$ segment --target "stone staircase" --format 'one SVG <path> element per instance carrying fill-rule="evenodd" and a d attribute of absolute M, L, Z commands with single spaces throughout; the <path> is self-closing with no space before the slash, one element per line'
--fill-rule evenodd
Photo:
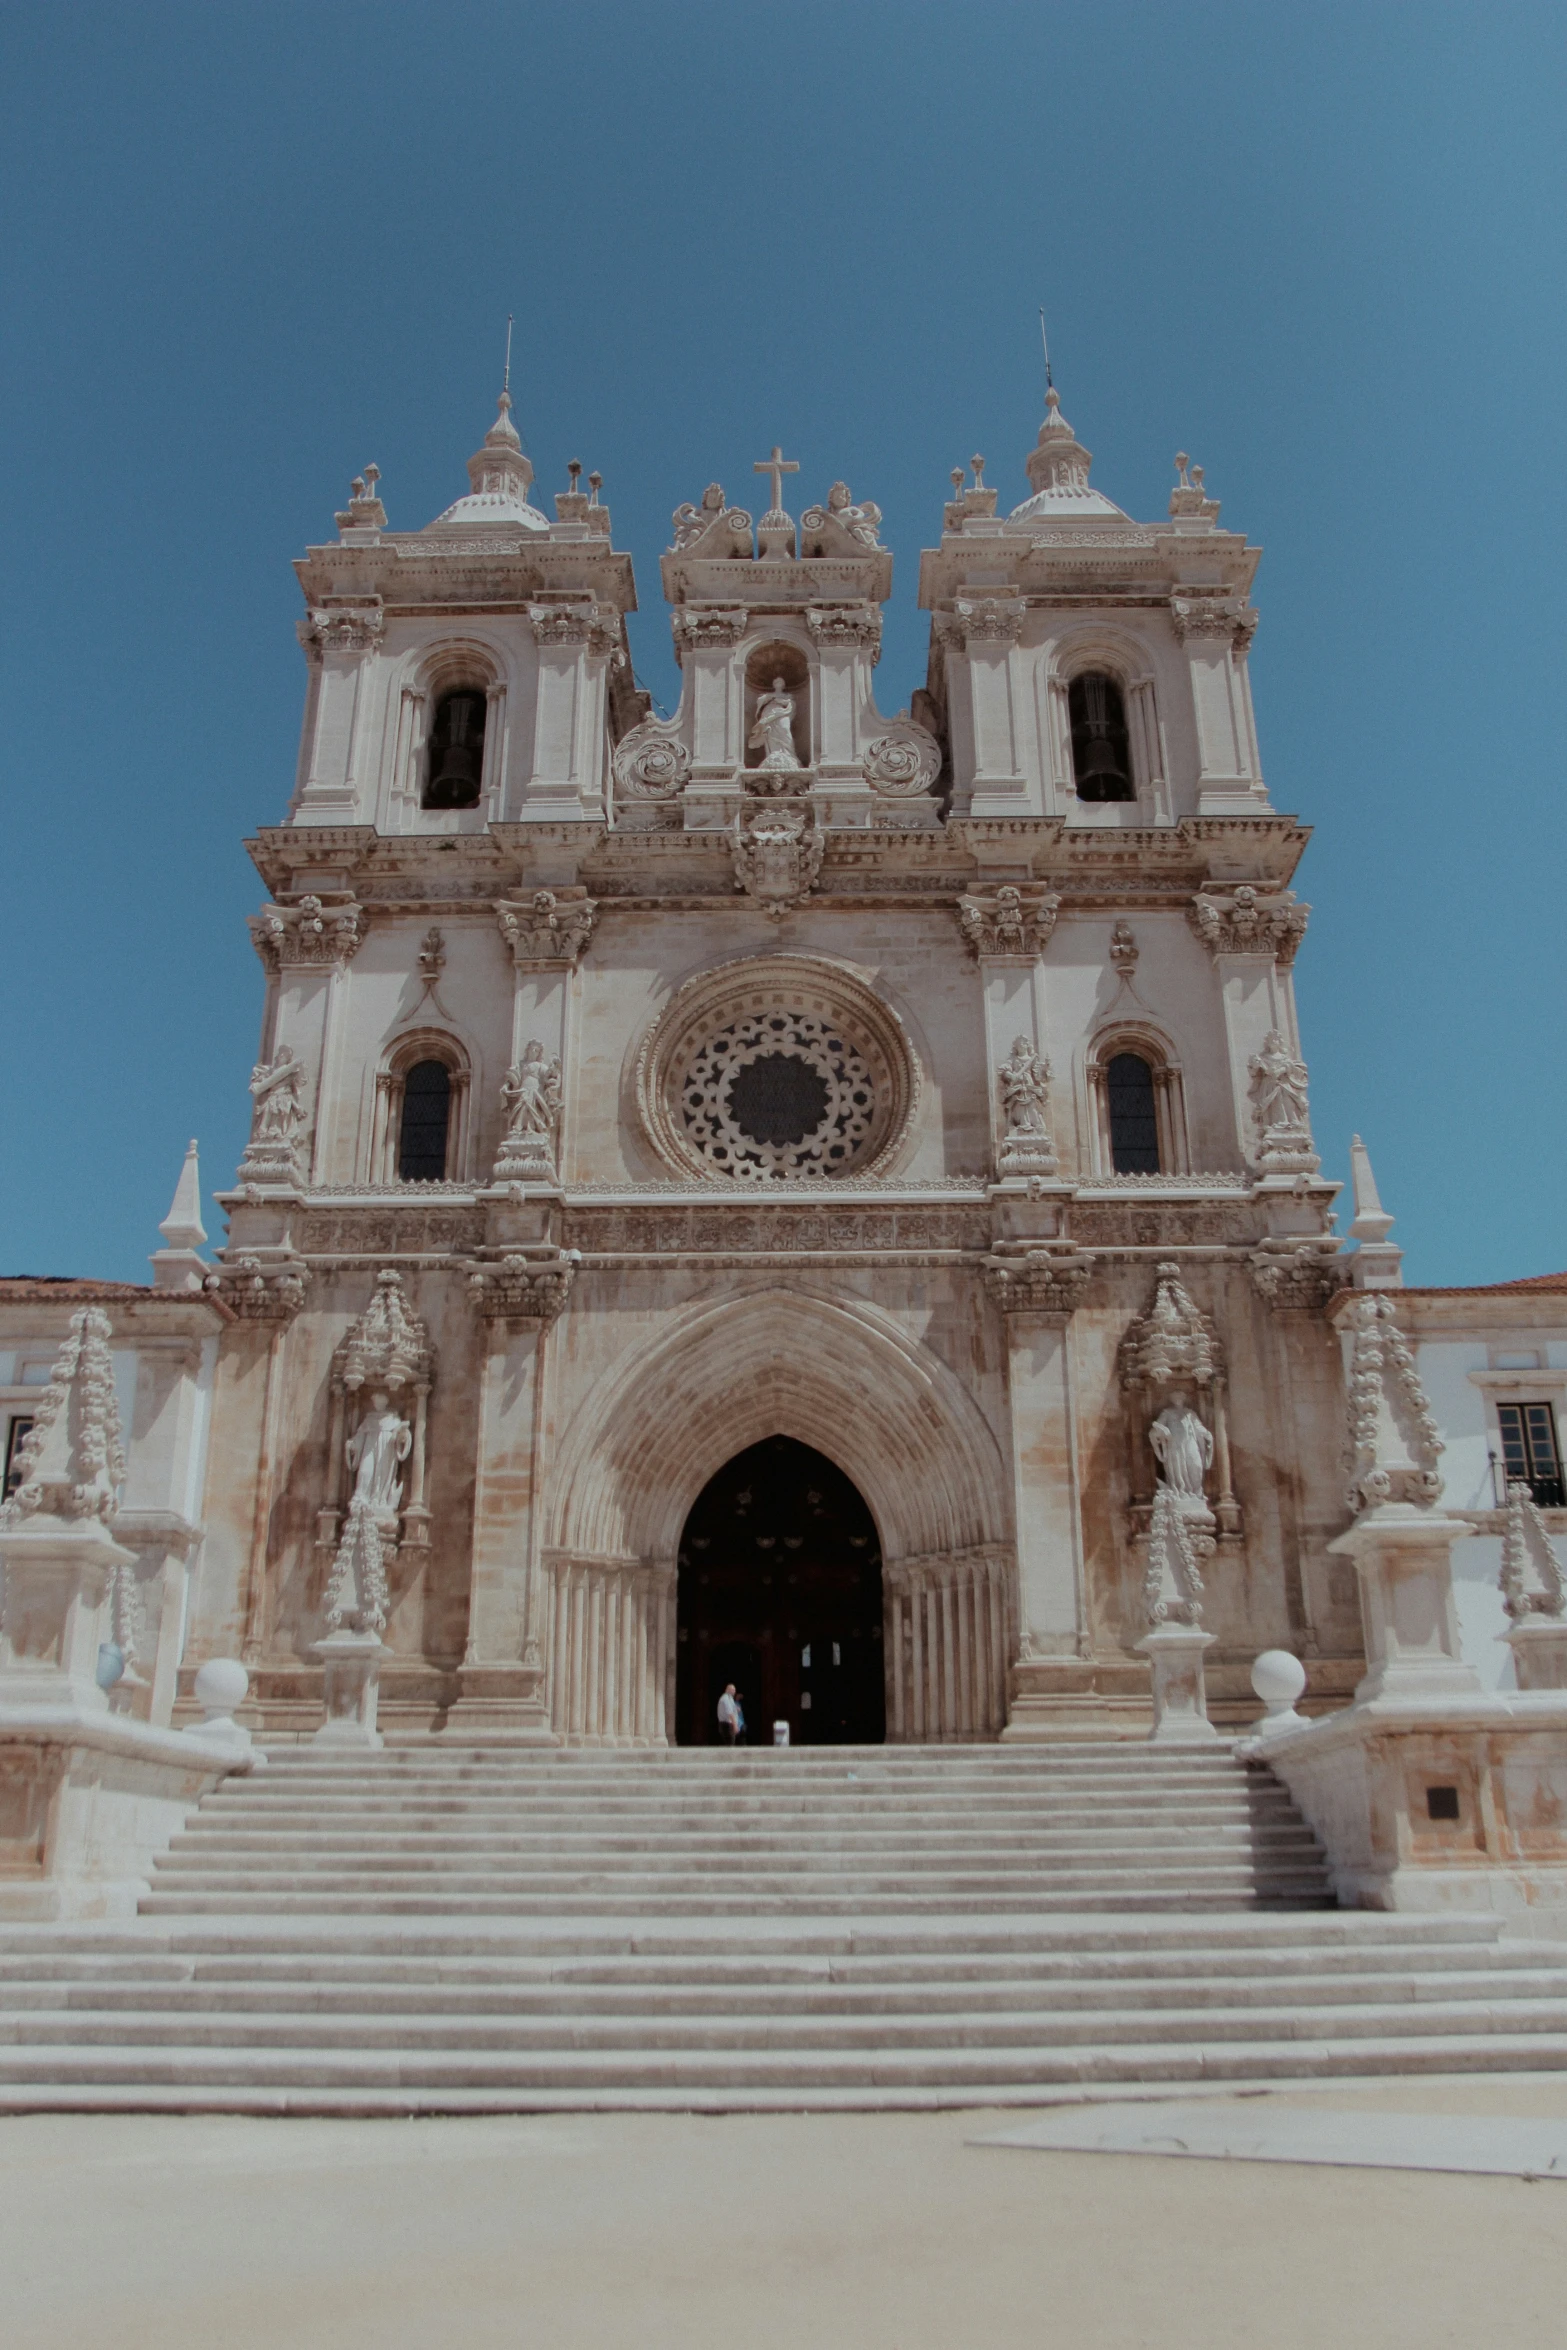
<path fill-rule="evenodd" d="M 362 2113 L 649 2106 L 733 2108 L 1028 2103 L 1066 2092 L 1383 2073 L 1567 2068 L 1567 1949 L 1505 1940 L 1490 1917 L 1411 1918 L 1336 1911 L 1314 1841 L 1277 1782 L 1227 1753 L 1106 1745 L 644 1753 L 444 1749 L 431 1742 L 344 1761 L 299 1749 L 216 1791 L 158 1867 L 140 1919 L 122 1925 L 0 1928 L 0 2110 L 73 2107 Z"/>

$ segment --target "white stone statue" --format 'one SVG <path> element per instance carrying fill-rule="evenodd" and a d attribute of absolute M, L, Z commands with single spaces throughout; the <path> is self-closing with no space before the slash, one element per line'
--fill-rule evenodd
<path fill-rule="evenodd" d="M 1273 1028 L 1265 1038 L 1261 1050 L 1249 1063 L 1253 1104 L 1259 1134 L 1264 1140 L 1279 1130 L 1291 1133 L 1309 1132 L 1308 1079 L 1306 1064 L 1293 1056 L 1281 1032 Z"/>
<path fill-rule="evenodd" d="M 1184 1506 L 1204 1508 L 1204 1480 L 1214 1456 L 1214 1440 L 1211 1432 L 1188 1402 L 1178 1397 L 1165 1405 L 1149 1427 L 1149 1441 L 1159 1464 L 1161 1476 Z"/>
<path fill-rule="evenodd" d="M 379 1518 L 397 1515 L 401 1499 L 401 1467 L 412 1449 L 412 1432 L 408 1423 L 393 1409 L 386 1391 L 373 1392 L 369 1412 L 345 1445 L 347 1464 L 356 1477 L 350 1508 L 361 1503 Z"/>
<path fill-rule="evenodd" d="M 761 772 L 793 772 L 800 768 L 793 739 L 794 698 L 785 690 L 785 680 L 781 676 L 774 679 L 771 691 L 762 697 L 758 705 L 748 747 L 763 749 L 764 755 L 760 763 Z"/>
<path fill-rule="evenodd" d="M 544 1046 L 536 1038 L 527 1044 L 520 1062 L 512 1064 L 502 1088 L 502 1105 L 506 1118 L 505 1142 L 510 1144 L 540 1137 L 552 1143 L 558 1129 L 563 1103 L 562 1069 L 559 1059 L 546 1057 Z"/>
<path fill-rule="evenodd" d="M 303 1097 L 306 1073 L 288 1046 L 281 1047 L 273 1063 L 255 1065 L 249 1085 L 254 1103 L 252 1141 L 290 1146 L 307 1118 Z"/>
<path fill-rule="evenodd" d="M 830 487 L 827 502 L 828 512 L 854 537 L 869 547 L 879 546 L 878 530 L 882 517 L 880 508 L 873 502 L 855 503 L 848 485 L 840 479 Z"/>
<path fill-rule="evenodd" d="M 1036 1053 L 1026 1036 L 1016 1036 L 1009 1059 L 1000 1066 L 998 1076 L 1007 1140 L 1045 1137 L 1048 1133 L 1047 1108 L 1051 1070 L 1049 1060 Z"/>

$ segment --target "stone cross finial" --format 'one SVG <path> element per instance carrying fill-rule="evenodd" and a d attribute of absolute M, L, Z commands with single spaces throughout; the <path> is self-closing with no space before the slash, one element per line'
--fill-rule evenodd
<path fill-rule="evenodd" d="M 783 460 L 780 445 L 775 444 L 768 460 L 754 461 L 753 470 L 771 475 L 770 507 L 772 512 L 781 513 L 781 476 L 788 472 L 797 472 L 800 468 L 798 461 Z"/>

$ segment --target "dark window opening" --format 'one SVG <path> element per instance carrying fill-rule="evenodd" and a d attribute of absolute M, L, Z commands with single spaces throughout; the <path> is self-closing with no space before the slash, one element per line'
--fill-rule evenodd
<path fill-rule="evenodd" d="M 1120 1053 L 1109 1060 L 1106 1075 L 1112 1165 L 1115 1173 L 1128 1174 L 1161 1172 L 1153 1072 L 1148 1062 L 1134 1053 Z"/>
<path fill-rule="evenodd" d="M 1553 1411 L 1547 1401 L 1498 1405 L 1506 1481 L 1525 1481 L 1537 1507 L 1567 1507 L 1567 1486 L 1564 1481 Z"/>
<path fill-rule="evenodd" d="M 16 1416 L 11 1419 L 6 1437 L 4 1471 L 3 1499 L 9 1500 L 23 1481 L 20 1454 L 23 1441 L 35 1424 L 32 1416 Z"/>
<path fill-rule="evenodd" d="M 1068 696 L 1074 773 L 1077 797 L 1090 802 L 1126 802 L 1134 799 L 1128 730 L 1122 691 L 1114 679 L 1099 673 L 1089 673 L 1072 679 Z"/>
<path fill-rule="evenodd" d="M 795 1146 L 822 1125 L 830 1105 L 826 1080 L 800 1056 L 772 1052 L 745 1063 L 731 1079 L 728 1090 L 728 1111 L 741 1132 L 759 1143 Z"/>
<path fill-rule="evenodd" d="M 1455 1786 L 1439 1785 L 1429 1785 L 1426 1790 L 1428 1817 L 1433 1820 L 1457 1821 L 1460 1817 L 1459 1789 Z"/>
<path fill-rule="evenodd" d="M 423 801 L 424 808 L 435 810 L 473 809 L 479 805 L 485 733 L 486 697 L 481 691 L 466 689 L 446 694 L 436 706 L 429 750 L 429 774 Z"/>
<path fill-rule="evenodd" d="M 429 1060 L 416 1063 L 407 1073 L 404 1083 L 398 1154 L 398 1177 L 404 1181 L 439 1181 L 445 1178 L 451 1091 L 450 1071 L 443 1062 Z"/>

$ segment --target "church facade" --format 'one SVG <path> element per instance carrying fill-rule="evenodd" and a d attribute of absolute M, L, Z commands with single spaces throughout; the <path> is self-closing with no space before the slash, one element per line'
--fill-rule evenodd
<path fill-rule="evenodd" d="M 329 1638 L 375 1651 L 381 1731 L 646 1746 L 707 1737 L 725 1684 L 794 1737 L 922 1742 L 1147 1731 L 1150 1523 L 1161 1492 L 1201 1581 L 1213 1718 L 1249 1721 L 1256 1652 L 1294 1648 L 1320 1700 L 1349 1694 L 1364 1666 L 1356 1574 L 1329 1546 L 1344 1527 L 1342 1305 L 1400 1278 L 1368 1177 L 1354 1252 L 1341 1246 L 1311 1133 L 1291 971 L 1308 915 L 1290 887 L 1308 833 L 1268 798 L 1247 677 L 1257 557 L 1182 458 L 1167 517 L 1138 523 L 1103 496 L 1053 393 L 1017 506 L 960 471 L 917 579 L 931 631 L 927 680 L 905 711 L 878 709 L 876 664 L 893 569 L 875 509 L 837 482 L 789 514 L 791 462 L 762 460 L 758 517 L 715 486 L 678 510 L 661 573 L 684 689 L 667 720 L 635 686 L 624 624 L 636 593 L 595 479 L 539 506 L 505 397 L 455 506 L 419 531 L 390 528 L 373 468 L 299 570 L 308 689 L 293 800 L 250 846 L 268 895 L 250 930 L 267 979 L 252 1128 L 215 1271 L 172 1268 L 220 1325 L 181 1688 L 204 1656 L 242 1656 L 264 1735 L 309 1734 L 341 1697 Z"/>

